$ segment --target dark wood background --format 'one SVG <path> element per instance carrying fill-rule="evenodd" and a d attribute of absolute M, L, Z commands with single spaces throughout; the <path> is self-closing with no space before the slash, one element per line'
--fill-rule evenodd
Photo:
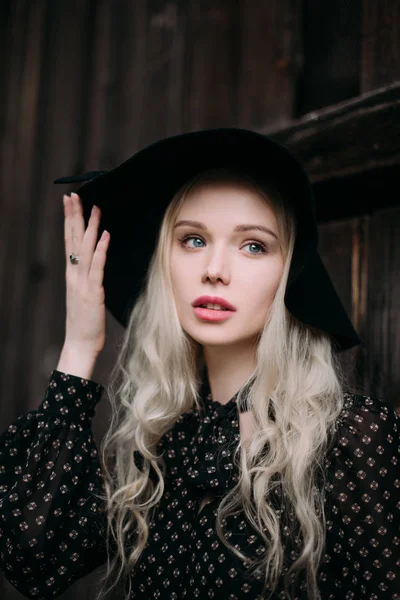
<path fill-rule="evenodd" d="M 50 372 L 56 367 L 64 338 L 65 301 L 62 193 L 73 191 L 73 186 L 54 186 L 52 181 L 60 176 L 113 168 L 140 148 L 164 136 L 206 127 L 241 126 L 268 133 L 291 148 L 307 168 L 316 190 L 320 224 L 320 253 L 364 343 L 342 355 L 351 383 L 361 392 L 380 395 L 400 409 L 400 249 L 398 243 L 400 216 L 398 187 L 400 164 L 400 0 L 337 0 L 328 3 L 317 0 L 68 0 L 3 0 L 0 4 L 0 153 L 0 322 L 0 427 L 1 431 L 19 415 L 38 406 L 44 394 Z M 105 386 L 122 329 L 109 314 L 107 325 L 108 344 L 100 357 L 93 378 Z M 94 573 L 73 585 L 61 598 L 93 598 Z M 101 403 L 93 423 L 98 443 L 108 426 L 109 412 L 106 399 Z M 0 598 L 15 600 L 22 598 L 0 575 Z"/>

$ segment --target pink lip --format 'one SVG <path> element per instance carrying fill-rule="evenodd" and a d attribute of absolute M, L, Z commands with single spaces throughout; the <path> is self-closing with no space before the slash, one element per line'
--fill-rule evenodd
<path fill-rule="evenodd" d="M 228 310 L 216 310 L 199 307 L 194 307 L 194 312 L 196 316 L 203 320 L 213 322 L 217 322 L 226 320 L 233 316 L 234 311 Z"/>
<path fill-rule="evenodd" d="M 201 296 L 194 300 L 191 306 L 195 307 L 199 307 L 200 304 L 217 304 L 231 311 L 236 311 L 236 308 L 232 305 L 226 300 L 220 297 L 208 296 Z M 224 311 L 212 311 L 215 312 L 226 312 Z M 202 310 L 211 310 L 209 309 L 203 309 Z"/>

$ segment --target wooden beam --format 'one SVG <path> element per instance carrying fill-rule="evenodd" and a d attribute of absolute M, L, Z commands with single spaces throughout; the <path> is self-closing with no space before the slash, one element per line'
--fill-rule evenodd
<path fill-rule="evenodd" d="M 295 155 L 305 168 L 313 183 L 324 182 L 336 178 L 364 172 L 381 167 L 400 165 L 400 83 L 396 83 L 330 107 L 308 113 L 284 129 L 265 128 L 263 132 L 284 145 Z"/>

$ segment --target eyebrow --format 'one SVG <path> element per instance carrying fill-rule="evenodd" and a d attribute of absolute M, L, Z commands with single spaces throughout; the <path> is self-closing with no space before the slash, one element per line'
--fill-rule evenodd
<path fill-rule="evenodd" d="M 238 232 L 254 230 L 263 232 L 273 236 L 274 238 L 278 239 L 277 235 L 270 229 L 266 227 L 260 225 L 252 224 L 241 224 L 243 225 L 238 225 L 234 228 L 234 232 Z M 180 220 L 175 224 L 174 229 L 180 226 L 188 225 L 202 230 L 207 231 L 207 227 L 201 222 L 196 221 L 192 220 Z"/>

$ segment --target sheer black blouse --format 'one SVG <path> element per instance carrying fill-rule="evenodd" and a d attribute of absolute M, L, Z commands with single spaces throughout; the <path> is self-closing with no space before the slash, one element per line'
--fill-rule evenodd
<path fill-rule="evenodd" d="M 106 562 L 105 534 L 106 519 L 93 492 L 102 489 L 102 471 L 90 423 L 104 388 L 96 382 L 53 370 L 45 396 L 38 408 L 19 417 L 0 437 L 0 563 L 8 580 L 26 597 L 40 599 L 57 597 L 79 578 Z M 220 500 L 238 480 L 238 468 L 231 457 L 240 435 L 236 395 L 224 406 L 213 400 L 206 384 L 203 396 L 204 411 L 195 409 L 181 416 L 158 444 L 166 465 L 166 489 L 151 522 L 148 543 L 132 574 L 132 598 L 176 600 L 183 598 L 215 598 L 261 600 L 262 579 L 248 577 L 246 561 L 242 562 L 219 539 L 215 530 L 216 513 Z M 322 599 L 400 600 L 400 419 L 391 406 L 376 398 L 347 394 L 345 405 L 337 422 L 335 443 L 326 457 L 324 468 L 327 475 L 326 502 L 326 546 L 318 577 Z M 264 547 L 256 532 L 239 512 L 224 522 L 224 531 L 232 544 L 252 557 L 263 553 Z M 293 599 L 307 599 L 305 581 L 299 577 Z M 214 498 L 198 512 L 201 498 L 211 494 Z M 287 598 L 280 586 L 273 598 Z M 141 468 L 141 456 L 135 452 L 136 465 Z M 297 550 L 293 547 L 287 558 L 294 558 Z"/>

